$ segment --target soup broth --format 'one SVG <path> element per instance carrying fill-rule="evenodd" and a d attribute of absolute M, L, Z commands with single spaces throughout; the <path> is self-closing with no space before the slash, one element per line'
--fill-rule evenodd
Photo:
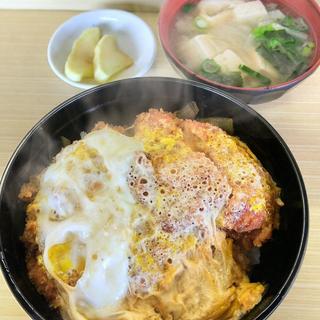
<path fill-rule="evenodd" d="M 190 69 L 204 77 L 217 82 L 232 86 L 243 87 L 261 87 L 275 85 L 293 79 L 307 70 L 313 54 L 315 45 L 311 38 L 308 25 L 303 19 L 293 17 L 274 4 L 265 5 L 260 1 L 228 0 L 204 0 L 196 4 L 187 4 L 183 7 L 174 24 L 174 31 L 172 37 L 173 48 L 181 61 Z"/>

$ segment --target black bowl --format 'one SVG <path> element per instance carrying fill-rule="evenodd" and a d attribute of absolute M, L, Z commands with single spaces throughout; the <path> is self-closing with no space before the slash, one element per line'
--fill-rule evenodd
<path fill-rule="evenodd" d="M 28 278 L 24 259 L 25 253 L 20 237 L 24 229 L 25 215 L 25 204 L 18 200 L 18 194 L 21 186 L 30 176 L 38 173 L 49 164 L 52 158 L 62 147 L 61 136 L 74 140 L 79 139 L 81 131 L 88 130 L 100 119 L 113 124 L 127 124 L 132 123 L 136 115 L 152 107 L 162 107 L 166 110 L 173 111 L 194 99 L 200 108 L 200 117 L 219 116 L 233 118 L 236 135 L 248 144 L 282 189 L 282 198 L 286 205 L 281 210 L 281 220 L 280 229 L 274 233 L 273 238 L 261 249 L 261 262 L 250 274 L 252 281 L 260 281 L 268 284 L 268 289 L 262 300 L 244 319 L 265 319 L 270 315 L 285 296 L 295 277 L 302 261 L 307 241 L 308 225 L 308 209 L 306 192 L 299 169 L 290 151 L 279 135 L 266 120 L 242 102 L 223 92 L 196 82 L 167 78 L 138 78 L 120 81 L 100 86 L 84 92 L 61 104 L 41 120 L 25 137 L 13 155 L 3 175 L 0 187 L 0 256 L 3 273 L 15 297 L 30 316 L 34 319 L 61 319 L 59 313 L 51 309 L 43 297 L 38 294 Z"/>

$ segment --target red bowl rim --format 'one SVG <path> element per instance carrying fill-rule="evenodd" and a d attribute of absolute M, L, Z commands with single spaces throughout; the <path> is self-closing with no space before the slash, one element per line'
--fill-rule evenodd
<path fill-rule="evenodd" d="M 277 91 L 282 89 L 286 89 L 293 86 L 302 81 L 308 77 L 317 70 L 320 64 L 320 55 L 318 59 L 314 57 L 312 60 L 310 68 L 302 74 L 295 78 L 289 81 L 281 83 L 277 85 L 260 87 L 256 88 L 251 88 L 230 86 L 217 82 L 213 81 L 201 76 L 185 66 L 176 56 L 170 46 L 167 42 L 163 40 L 164 36 L 164 32 L 163 27 L 166 24 L 163 22 L 164 14 L 163 8 L 166 3 L 171 0 L 166 0 L 162 6 L 160 10 L 159 18 L 158 22 L 159 34 L 161 43 L 164 50 L 174 62 L 177 65 L 188 74 L 197 79 L 205 83 L 222 88 L 233 90 L 245 91 L 260 92 L 268 90 Z M 316 0 L 309 0 L 310 3 L 320 16 L 320 7 Z M 317 37 L 313 33 L 316 46 L 315 53 L 320 46 L 320 44 Z M 306 19 L 309 25 L 312 26 L 312 24 Z M 310 29 L 315 33 L 314 28 Z"/>

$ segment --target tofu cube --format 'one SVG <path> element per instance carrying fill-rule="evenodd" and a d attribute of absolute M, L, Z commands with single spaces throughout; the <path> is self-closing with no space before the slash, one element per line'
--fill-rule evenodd
<path fill-rule="evenodd" d="M 253 66 L 252 68 L 256 68 L 256 70 L 265 75 L 271 78 L 279 80 L 281 79 L 281 76 L 279 72 L 273 67 L 271 63 L 270 63 L 266 60 L 258 53 L 257 54 L 256 50 L 252 50 L 252 54 L 250 56 L 251 58 L 251 62 Z"/>
<path fill-rule="evenodd" d="M 220 65 L 223 72 L 228 72 L 239 71 L 239 66 L 244 63 L 243 62 L 241 58 L 233 51 L 229 49 L 228 49 L 214 57 L 215 62 Z"/>
<path fill-rule="evenodd" d="M 268 18 L 268 13 L 265 7 L 261 1 L 251 1 L 235 6 L 233 9 L 234 16 L 236 21 L 241 22 L 246 22 L 252 24 L 256 24 L 262 21 L 263 20 Z"/>
<path fill-rule="evenodd" d="M 213 16 L 204 16 L 208 22 L 211 27 L 215 27 L 215 26 L 219 27 L 219 25 L 227 24 L 227 23 L 231 22 L 234 18 L 232 10 L 225 10 L 227 11 L 223 11 Z"/>
<path fill-rule="evenodd" d="M 238 4 L 245 3 L 245 1 L 243 0 L 203 0 L 199 2 L 198 7 L 200 14 L 211 16 L 215 15 L 222 11 L 222 10 L 231 8 Z"/>
<path fill-rule="evenodd" d="M 198 35 L 189 40 L 185 42 L 183 41 L 178 47 L 179 54 L 183 59 L 186 64 L 192 69 L 196 69 L 200 67 L 201 63 L 206 59 L 211 59 L 216 55 L 224 50 L 224 48 L 220 48 L 209 35 L 204 34 L 202 35 Z"/>

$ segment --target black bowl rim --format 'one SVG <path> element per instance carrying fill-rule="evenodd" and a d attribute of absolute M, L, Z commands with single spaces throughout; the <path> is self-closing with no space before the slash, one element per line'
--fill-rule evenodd
<path fill-rule="evenodd" d="M 88 95 L 99 92 L 100 90 L 107 89 L 118 86 L 120 83 L 141 82 L 154 82 L 156 83 L 160 81 L 178 83 L 188 85 L 209 91 L 214 94 L 217 94 L 236 104 L 263 122 L 263 123 L 272 133 L 281 144 L 294 170 L 302 197 L 302 210 L 303 216 L 302 237 L 296 258 L 293 266 L 291 270 L 277 295 L 269 302 L 268 306 L 255 317 L 254 320 L 260 320 L 267 319 L 275 310 L 287 294 L 294 281 L 301 266 L 305 253 L 308 240 L 309 222 L 309 214 L 307 194 L 301 173 L 296 161 L 288 146 L 271 124 L 253 109 L 239 99 L 223 91 L 208 85 L 198 82 L 190 80 L 167 77 L 140 77 L 115 81 L 110 83 L 100 85 L 90 89 L 83 91 L 61 103 L 40 119 L 23 138 L 15 150 L 6 166 L 0 181 L 0 201 L 1 203 L 4 192 L 3 188 L 6 181 L 7 176 L 16 157 L 29 138 L 37 129 L 50 120 L 51 116 L 57 113 L 61 110 L 68 107 L 69 104 Z M 3 275 L 12 293 L 20 305 L 27 313 L 31 317 L 36 320 L 48 320 L 41 316 L 35 308 L 21 292 L 18 285 L 11 275 L 9 267 L 6 260 L 5 253 L 2 242 L 2 237 L 0 233 L 0 263 Z"/>

